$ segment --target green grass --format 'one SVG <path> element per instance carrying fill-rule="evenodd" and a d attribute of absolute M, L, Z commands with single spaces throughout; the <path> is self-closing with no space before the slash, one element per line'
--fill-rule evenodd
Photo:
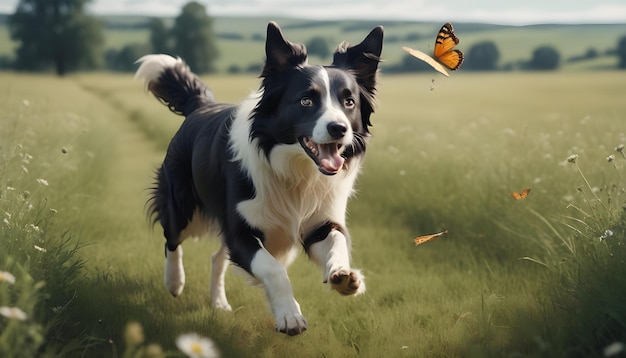
<path fill-rule="evenodd" d="M 173 354 L 175 336 L 192 331 L 213 339 L 225 356 L 429 357 L 600 356 L 604 346 L 616 341 L 626 342 L 626 274 L 624 242 L 625 160 L 613 147 L 626 142 L 624 127 L 626 74 L 619 72 L 563 73 L 455 74 L 449 79 L 437 75 L 389 76 L 382 73 L 379 90 L 380 105 L 373 117 L 373 136 L 355 199 L 349 204 L 349 226 L 352 233 L 354 266 L 364 269 L 368 290 L 364 296 L 343 299 L 321 283 L 321 272 L 301 254 L 289 271 L 296 295 L 310 328 L 300 337 L 289 337 L 273 332 L 274 324 L 261 290 L 246 285 L 243 278 L 229 270 L 225 283 L 234 312 L 215 312 L 209 305 L 209 256 L 217 246 L 215 240 L 186 241 L 187 286 L 183 295 L 173 300 L 162 283 L 163 258 L 160 228 L 150 229 L 143 209 L 154 168 L 162 161 L 164 148 L 182 120 L 150 97 L 130 75 L 87 74 L 61 79 L 0 73 L 5 100 L 1 117 L 4 153 L 18 144 L 34 157 L 28 178 L 21 174 L 19 160 L 0 174 L 0 186 L 12 177 L 12 187 L 24 187 L 58 212 L 51 220 L 56 232 L 67 231 L 79 251 L 72 254 L 72 245 L 64 247 L 80 264 L 80 281 L 46 276 L 41 279 L 55 292 L 75 294 L 59 317 L 66 321 L 46 334 L 48 352 L 71 341 L 68 356 L 120 356 L 125 352 L 124 328 L 129 321 L 142 323 L 147 343 L 154 342 Z M 221 101 L 239 101 L 259 85 L 254 76 L 204 76 Z M 413 237 L 448 229 L 449 235 L 415 248 Z M 531 188 L 529 198 L 515 202 L 508 192 Z M 42 308 L 49 304 L 25 288 L 23 293 Z M 33 179 L 48 178 L 49 186 L 41 189 Z M 608 228 L 615 233 L 603 241 L 598 240 Z M 577 167 L 565 158 L 578 153 Z M 616 154 L 615 162 L 606 162 L 610 154 Z M 10 212 L 14 205 L 1 207 Z"/>

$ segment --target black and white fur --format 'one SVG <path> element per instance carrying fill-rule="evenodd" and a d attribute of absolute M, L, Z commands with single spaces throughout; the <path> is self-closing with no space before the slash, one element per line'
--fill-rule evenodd
<path fill-rule="evenodd" d="M 185 281 L 181 243 L 187 238 L 204 234 L 211 227 L 219 228 L 223 246 L 212 256 L 211 299 L 213 307 L 231 311 L 225 292 L 224 275 L 230 262 L 244 269 L 264 286 L 279 331 L 293 336 L 306 330 L 307 323 L 294 296 L 286 268 L 294 259 L 299 247 L 303 247 L 309 257 L 321 267 L 324 281 L 344 296 L 365 292 L 364 276 L 350 265 L 351 243 L 345 220 L 346 205 L 362 162 L 369 134 L 370 118 L 375 106 L 376 75 L 382 49 L 383 27 L 376 27 L 359 45 L 342 44 L 335 53 L 332 65 L 326 67 L 308 65 L 305 46 L 286 41 L 277 24 L 270 22 L 267 29 L 266 60 L 261 76 L 261 88 L 239 104 L 217 103 L 211 91 L 182 60 L 165 55 L 149 55 L 141 58 L 136 77 L 144 80 L 148 89 L 173 111 L 187 117 L 170 143 L 163 165 L 158 169 L 156 183 L 151 200 L 151 213 L 162 226 L 166 240 L 165 284 L 173 296 L 181 295 Z"/>

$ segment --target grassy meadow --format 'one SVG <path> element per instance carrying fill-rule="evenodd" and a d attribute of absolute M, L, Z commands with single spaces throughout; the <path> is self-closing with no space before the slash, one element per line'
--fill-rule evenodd
<path fill-rule="evenodd" d="M 173 299 L 162 284 L 163 244 L 159 226 L 151 230 L 144 207 L 154 170 L 162 159 L 167 143 L 182 121 L 142 90 L 130 75 L 78 74 L 64 78 L 0 73 L 0 243 L 0 271 L 13 273 L 16 283 L 0 282 L 0 306 L 20 307 L 26 319 L 0 317 L 0 356 L 81 356 L 98 357 L 181 356 L 174 343 L 177 336 L 191 331 L 212 339 L 225 357 L 384 357 L 603 357 L 605 346 L 626 341 L 626 217 L 626 158 L 618 146 L 626 143 L 626 72 L 498 73 L 455 73 L 449 78 L 433 75 L 386 76 L 383 68 L 371 142 L 356 196 L 349 204 L 349 226 L 353 239 L 353 265 L 364 270 L 369 291 L 358 297 L 343 298 L 321 283 L 321 271 L 302 254 L 289 270 L 295 293 L 310 327 L 302 336 L 290 337 L 274 332 L 274 323 L 261 290 L 247 285 L 244 279 L 229 269 L 225 288 L 234 312 L 215 311 L 209 305 L 210 256 L 218 244 L 210 238 L 185 242 L 187 283 L 183 296 Z M 238 101 L 259 85 L 255 76 L 204 76 L 220 101 Z M 414 237 L 449 229 L 449 235 L 416 247 Z M 528 198 L 516 202 L 509 192 L 532 188 Z M 132 321 L 144 327 L 142 336 L 124 332 Z"/>

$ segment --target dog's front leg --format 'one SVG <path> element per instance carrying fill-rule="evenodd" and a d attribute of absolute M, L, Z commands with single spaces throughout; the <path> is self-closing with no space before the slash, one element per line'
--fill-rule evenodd
<path fill-rule="evenodd" d="M 307 322 L 301 313 L 300 307 L 293 294 L 293 290 L 289 279 L 285 267 L 274 258 L 265 248 L 261 247 L 256 253 L 251 262 L 251 268 L 252 274 L 262 282 L 265 287 L 266 293 L 273 313 L 276 320 L 276 329 L 281 332 L 291 335 L 295 335 L 301 333 L 307 329 Z"/>
<path fill-rule="evenodd" d="M 346 230 L 338 224 L 326 223 L 307 237 L 304 242 L 305 248 L 310 258 L 320 266 L 323 270 L 324 283 L 330 281 L 331 287 L 343 295 L 353 295 L 365 292 L 365 287 L 364 278 L 359 269 L 351 269 L 350 264 L 350 245 Z"/>
<path fill-rule="evenodd" d="M 247 271 L 262 283 L 265 289 L 272 312 L 275 318 L 277 331 L 291 335 L 296 335 L 304 332 L 307 328 L 307 321 L 302 315 L 299 304 L 295 299 L 292 287 L 285 268 L 282 264 L 278 261 L 266 250 L 261 241 L 252 235 L 246 235 L 244 239 L 239 241 L 230 248 L 231 260 L 236 264 Z"/>

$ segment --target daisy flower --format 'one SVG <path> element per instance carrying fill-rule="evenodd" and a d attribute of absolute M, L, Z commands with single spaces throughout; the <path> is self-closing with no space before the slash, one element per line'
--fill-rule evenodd
<path fill-rule="evenodd" d="M 176 346 L 186 355 L 191 358 L 215 358 L 220 356 L 212 340 L 208 338 L 202 337 L 195 333 L 187 333 L 179 336 L 176 341 Z"/>
<path fill-rule="evenodd" d="M 0 308 L 0 315 L 4 316 L 10 319 L 16 319 L 22 321 L 26 320 L 27 316 L 25 312 L 20 309 L 16 307 L 11 307 L 3 306 L 1 307 Z"/>
<path fill-rule="evenodd" d="M 11 273 L 4 271 L 0 271 L 0 282 L 4 282 L 3 281 L 11 283 L 9 284 L 14 284 L 16 280 L 14 275 L 11 274 Z"/>

